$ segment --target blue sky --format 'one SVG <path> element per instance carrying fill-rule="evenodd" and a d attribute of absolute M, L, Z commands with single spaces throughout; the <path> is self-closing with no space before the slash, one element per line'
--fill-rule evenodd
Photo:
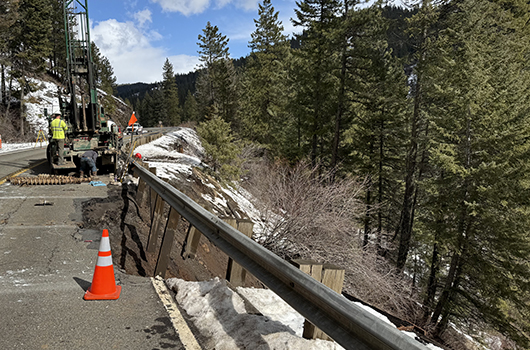
<path fill-rule="evenodd" d="M 208 21 L 219 28 L 220 32 L 229 38 L 229 51 L 232 58 L 237 58 L 248 55 L 250 35 L 255 29 L 254 19 L 258 19 L 258 0 L 88 0 L 88 7 L 91 29 L 91 38 L 110 61 L 119 84 L 141 82 L 149 83 L 162 80 L 162 67 L 167 57 L 173 65 L 176 73 L 185 73 L 195 70 L 198 63 L 198 38 Z M 290 36 L 301 29 L 292 27 L 290 18 L 294 16 L 295 0 L 272 0 L 272 4 L 277 12 L 284 27 L 284 34 Z"/>

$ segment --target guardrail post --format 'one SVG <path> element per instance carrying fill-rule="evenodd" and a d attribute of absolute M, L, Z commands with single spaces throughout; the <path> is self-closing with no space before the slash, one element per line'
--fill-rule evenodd
<path fill-rule="evenodd" d="M 151 188 L 150 189 L 150 210 L 151 218 L 153 217 L 155 205 L 156 203 L 157 194 L 155 190 Z M 156 167 L 150 167 L 149 170 L 152 173 L 156 176 Z"/>
<path fill-rule="evenodd" d="M 235 262 L 230 258 L 229 258 L 226 278 L 232 286 L 236 287 L 240 286 L 244 286 L 245 282 L 246 274 L 246 270 L 242 268 L 239 264 Z M 230 219 L 230 221 L 223 219 L 232 226 L 238 229 L 242 233 L 248 237 L 252 238 L 253 232 L 253 228 L 254 224 L 251 220 L 245 219 Z M 235 227 L 233 221 L 237 222 Z"/>
<path fill-rule="evenodd" d="M 180 215 L 174 208 L 170 208 L 169 216 L 164 233 L 155 270 L 155 276 L 159 275 L 163 278 L 165 278 L 166 271 L 168 266 L 171 250 L 174 242 L 174 238 L 176 234 L 178 224 L 180 219 Z"/>
<path fill-rule="evenodd" d="M 137 189 L 136 197 L 136 201 L 138 205 L 138 206 L 142 206 L 145 199 L 146 185 L 145 181 L 143 181 L 140 177 Z"/>
<path fill-rule="evenodd" d="M 302 271 L 306 273 L 341 295 L 344 279 L 344 269 L 331 264 L 322 264 L 309 260 L 297 259 L 292 261 L 292 264 L 299 268 Z M 306 319 L 304 325 L 303 337 L 307 339 L 316 339 L 331 340 L 331 338 L 321 330 Z"/>
<path fill-rule="evenodd" d="M 161 196 L 157 195 L 155 209 L 153 213 L 147 247 L 147 252 L 154 252 L 155 250 L 158 238 L 158 233 L 160 229 L 161 225 L 161 221 L 163 220 L 163 215 L 165 203 Z"/>
<path fill-rule="evenodd" d="M 182 254 L 183 259 L 191 258 L 195 258 L 196 253 L 198 245 L 201 235 L 202 235 L 200 231 L 195 228 L 194 226 L 190 225 L 186 238 Z"/>
<path fill-rule="evenodd" d="M 309 275 L 318 281 L 322 281 L 322 276 L 323 264 L 320 264 L 312 260 L 296 259 L 291 261 L 291 263 L 302 271 Z"/>

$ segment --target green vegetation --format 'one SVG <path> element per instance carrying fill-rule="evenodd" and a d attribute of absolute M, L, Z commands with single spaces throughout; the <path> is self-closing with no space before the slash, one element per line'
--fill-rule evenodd
<path fill-rule="evenodd" d="M 211 113 L 206 121 L 199 123 L 196 129 L 206 153 L 208 163 L 211 164 L 214 175 L 219 174 L 220 178 L 224 180 L 235 180 L 239 179 L 240 173 L 240 161 L 238 156 L 241 151 L 240 145 L 236 142 L 231 130 L 230 125 L 219 116 L 215 107 L 213 107 Z"/>

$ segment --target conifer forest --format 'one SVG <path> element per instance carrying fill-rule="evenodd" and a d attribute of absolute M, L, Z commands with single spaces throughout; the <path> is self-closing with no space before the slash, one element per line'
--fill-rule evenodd
<path fill-rule="evenodd" d="M 195 126 L 206 142 L 224 145 L 211 154 L 215 170 L 233 179 L 241 175 L 241 152 L 251 145 L 272 163 L 295 165 L 304 162 L 329 177 L 329 183 L 352 177 L 363 181 L 362 212 L 358 219 L 363 249 L 375 252 L 380 260 L 393 265 L 393 274 L 405 280 L 420 306 L 413 317 L 416 324 L 438 339 L 449 326 L 488 327 L 507 337 L 507 348 L 530 349 L 530 2 L 518 0 L 419 0 L 402 7 L 390 7 L 379 1 L 368 6 L 349 0 L 297 0 L 293 23 L 299 34 L 287 38 L 272 0 L 261 0 L 255 19 L 255 30 L 248 44 L 251 52 L 246 58 L 232 58 L 229 53 L 229 38 L 209 21 L 196 39 L 201 65 L 197 72 L 177 76 L 169 59 L 164 65 L 160 82 L 117 86 L 109 61 L 94 47 L 100 88 L 128 101 L 143 126 Z M 23 99 L 24 88 L 11 91 L 9 81 L 37 74 L 50 74 L 60 77 L 63 73 L 61 18 L 54 18 L 54 6 L 60 6 L 61 0 L 4 0 L 0 2 L 0 45 L 1 85 L 0 127 L 24 130 L 10 95 Z"/>

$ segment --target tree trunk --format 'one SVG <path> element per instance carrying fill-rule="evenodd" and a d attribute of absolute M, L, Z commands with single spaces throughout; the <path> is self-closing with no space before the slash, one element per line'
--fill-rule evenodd
<path fill-rule="evenodd" d="M 4 105 L 6 104 L 6 91 L 5 72 L 5 66 L 2 64 L 0 67 L 1 71 L 0 84 L 0 94 L 1 98 L 0 99 L 0 103 Z"/>
<path fill-rule="evenodd" d="M 340 83 L 338 99 L 338 105 L 336 117 L 335 122 L 335 128 L 332 153 L 331 166 L 334 178 L 337 165 L 338 161 L 338 152 L 340 140 L 341 121 L 344 111 L 344 100 L 345 90 L 346 70 L 347 61 L 346 48 L 346 38 L 343 38 L 341 45 L 341 62 Z M 348 17 L 348 1 L 344 1 L 345 7 L 344 18 Z"/>
<path fill-rule="evenodd" d="M 367 192 L 366 197 L 366 206 L 364 227 L 364 231 L 363 248 L 364 248 L 368 245 L 369 241 L 369 236 L 371 232 L 371 217 L 370 219 L 371 213 L 370 214 L 371 208 L 371 197 L 372 179 L 370 175 L 368 178 Z"/>
<path fill-rule="evenodd" d="M 412 227 L 414 207 L 414 196 L 416 184 L 415 174 L 417 169 L 418 137 L 419 132 L 420 106 L 420 98 L 421 96 L 419 76 L 416 85 L 414 108 L 411 124 L 411 143 L 406 158 L 406 170 L 405 189 L 400 222 L 396 231 L 396 237 L 399 233 L 400 238 L 398 254 L 396 266 L 399 271 L 403 270 L 405 265 L 410 245 L 412 234 Z"/>
<path fill-rule="evenodd" d="M 369 242 L 369 236 L 372 231 L 371 219 L 372 201 L 372 190 L 373 186 L 372 169 L 370 169 L 368 179 L 366 201 L 365 223 L 364 232 L 363 248 L 367 246 Z M 370 158 L 373 159 L 374 155 L 374 143 L 370 141 L 370 148 L 369 146 L 370 154 Z"/>
<path fill-rule="evenodd" d="M 385 114 L 383 110 L 380 127 L 379 148 L 379 168 L 378 187 L 377 212 L 378 210 L 377 217 L 378 220 L 377 225 L 377 249 L 380 254 L 383 254 L 383 250 L 381 245 L 382 241 L 382 213 L 383 191 L 383 169 L 384 147 L 384 129 L 385 127 L 383 115 Z"/>
<path fill-rule="evenodd" d="M 432 337 L 438 337 L 446 329 L 449 320 L 449 316 L 451 313 L 450 303 L 456 291 L 460 284 L 462 272 L 462 267 L 463 261 L 460 257 L 465 256 L 466 247 L 464 245 L 462 252 L 454 254 L 453 258 L 457 258 L 453 267 L 453 259 L 452 259 L 448 278 L 444 290 L 430 321 L 430 325 L 435 327 L 432 333 Z M 441 319 L 438 323 L 437 321 L 441 314 Z"/>
<path fill-rule="evenodd" d="M 430 321 L 430 325 L 435 326 L 442 312 L 446 307 L 449 300 L 450 294 L 454 285 L 453 285 L 456 278 L 456 272 L 460 262 L 460 253 L 454 253 L 451 259 L 451 262 L 449 272 L 445 282 L 444 289 L 437 303 Z"/>
<path fill-rule="evenodd" d="M 25 137 L 24 128 L 25 110 L 24 112 L 25 106 L 24 102 L 25 94 L 25 80 L 23 77 L 20 81 L 21 94 L 20 99 L 20 135 L 22 139 Z"/>
<path fill-rule="evenodd" d="M 436 293 L 437 287 L 437 277 L 440 267 L 439 263 L 440 263 L 437 240 L 438 234 L 436 231 L 435 236 L 435 242 L 433 248 L 432 258 L 429 277 L 426 289 L 426 294 L 423 303 L 423 308 L 422 325 L 426 324 L 428 320 L 433 308 L 433 304 Z"/>
<path fill-rule="evenodd" d="M 9 84 L 9 89 L 6 89 L 6 97 L 7 103 L 6 112 L 6 117 L 9 116 L 11 101 L 12 82 L 13 79 L 11 74 Z"/>
<path fill-rule="evenodd" d="M 321 95 L 320 90 L 318 87 L 315 89 L 314 102 L 313 100 L 314 106 L 314 117 L 312 134 L 312 138 L 311 159 L 312 167 L 316 167 L 317 163 L 318 143 L 318 134 L 322 116 L 321 107 Z M 321 80 L 320 72 L 317 72 L 316 79 L 317 85 Z M 319 59 L 318 64 L 320 68 L 322 65 Z"/>

